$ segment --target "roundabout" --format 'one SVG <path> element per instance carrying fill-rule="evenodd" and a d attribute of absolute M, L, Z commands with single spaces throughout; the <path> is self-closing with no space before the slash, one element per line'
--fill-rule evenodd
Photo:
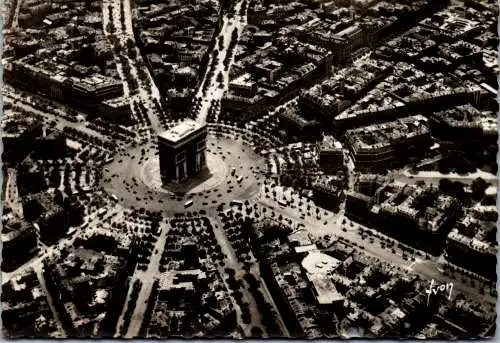
<path fill-rule="evenodd" d="M 140 174 L 140 178 L 144 183 L 148 187 L 162 193 L 174 194 L 183 196 L 198 193 L 205 192 L 216 187 L 225 181 L 228 173 L 228 168 L 222 157 L 209 153 L 206 155 L 207 166 L 207 170 L 202 171 L 199 175 L 180 184 L 172 183 L 166 185 L 162 184 L 160 173 L 159 157 L 148 159 L 145 163 L 139 170 Z"/>
<path fill-rule="evenodd" d="M 102 185 L 105 191 L 116 198 L 119 203 L 128 208 L 143 208 L 153 211 L 161 211 L 168 215 L 188 210 L 194 211 L 214 209 L 222 203 L 234 200 L 244 201 L 253 199 L 259 192 L 260 188 L 259 173 L 264 167 L 264 160 L 249 147 L 239 142 L 223 137 L 218 138 L 210 133 L 207 138 L 207 145 L 206 156 L 207 166 L 206 170 L 182 183 L 170 183 L 166 185 L 161 183 L 158 151 L 156 143 L 151 142 L 130 148 L 116 155 L 113 161 L 104 167 Z M 188 200 L 192 200 L 192 205 L 186 206 Z"/>

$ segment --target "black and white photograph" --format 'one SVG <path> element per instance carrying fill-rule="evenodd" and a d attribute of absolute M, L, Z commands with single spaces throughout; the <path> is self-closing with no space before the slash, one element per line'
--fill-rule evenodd
<path fill-rule="evenodd" d="M 201 339 L 378 339 L 445 340 L 493 338 L 496 333 L 497 274 L 498 102 L 498 4 L 496 0 L 3 0 L 2 93 L 2 232 L 1 335 L 8 339 Z"/>

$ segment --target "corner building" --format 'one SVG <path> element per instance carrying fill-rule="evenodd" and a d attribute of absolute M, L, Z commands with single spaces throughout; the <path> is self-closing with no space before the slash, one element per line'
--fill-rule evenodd
<path fill-rule="evenodd" d="M 184 181 L 190 177 L 194 176 L 206 168 L 206 160 L 205 156 L 206 146 L 207 128 L 206 124 L 200 124 L 192 120 L 187 120 L 174 127 L 158 135 L 158 140 L 161 178 L 164 184 L 172 182 L 178 183 Z"/>

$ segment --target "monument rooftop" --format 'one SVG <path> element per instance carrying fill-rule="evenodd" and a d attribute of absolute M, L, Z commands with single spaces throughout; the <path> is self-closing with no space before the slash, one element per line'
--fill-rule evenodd
<path fill-rule="evenodd" d="M 173 143 L 176 143 L 187 137 L 191 134 L 203 128 L 205 125 L 200 124 L 193 120 L 188 119 L 165 131 L 159 134 L 159 137 Z"/>

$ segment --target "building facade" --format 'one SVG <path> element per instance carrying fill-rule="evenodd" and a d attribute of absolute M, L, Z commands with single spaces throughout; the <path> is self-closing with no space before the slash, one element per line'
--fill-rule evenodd
<path fill-rule="evenodd" d="M 17 87 L 31 92 L 45 95 L 52 99 L 66 103 L 91 115 L 95 115 L 100 112 L 98 107 L 103 101 L 123 96 L 123 87 L 121 82 L 107 76 L 99 74 L 93 74 L 79 78 L 72 76 L 68 76 L 69 67 L 59 63 L 56 67 L 61 69 L 62 72 L 51 70 L 55 68 L 48 60 L 39 60 L 32 54 L 10 64 L 7 64 L 5 68 L 5 80 Z"/>
<path fill-rule="evenodd" d="M 317 148 L 319 153 L 319 164 L 321 169 L 327 174 L 335 174 L 337 171 L 342 169 L 344 165 L 344 157 L 341 143 L 333 138 L 332 136 L 325 136 L 323 140 L 317 144 Z"/>
<path fill-rule="evenodd" d="M 187 120 L 164 132 L 158 135 L 158 140 L 161 178 L 164 184 L 172 182 L 179 183 L 197 174 L 206 168 L 206 161 L 205 154 L 206 148 L 207 126 L 199 124 L 192 120 Z"/>

